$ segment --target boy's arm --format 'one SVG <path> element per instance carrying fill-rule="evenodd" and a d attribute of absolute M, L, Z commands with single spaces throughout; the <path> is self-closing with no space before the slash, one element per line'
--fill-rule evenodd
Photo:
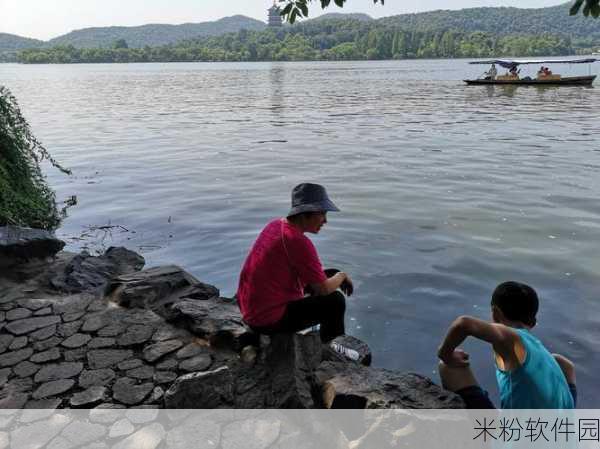
<path fill-rule="evenodd" d="M 450 327 L 444 340 L 438 351 L 438 357 L 447 364 L 452 364 L 458 362 L 453 358 L 455 350 L 469 335 L 492 344 L 494 351 L 506 360 L 512 358 L 514 343 L 518 336 L 515 331 L 504 325 L 495 323 L 491 323 L 483 320 L 468 316 L 461 316 L 454 321 Z"/>

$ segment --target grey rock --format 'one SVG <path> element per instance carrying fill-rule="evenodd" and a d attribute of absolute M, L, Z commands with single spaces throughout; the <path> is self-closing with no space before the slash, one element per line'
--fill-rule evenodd
<path fill-rule="evenodd" d="M 33 348 L 26 348 L 20 350 L 4 353 L 0 358 L 0 368 L 16 365 L 18 363 L 25 360 L 29 359 L 33 353 Z"/>
<path fill-rule="evenodd" d="M 105 426 L 99 424 L 89 423 L 83 420 L 73 420 L 61 433 L 61 437 L 65 438 L 70 443 L 69 447 L 84 447 L 89 448 L 88 444 L 94 441 L 101 439 L 107 434 L 107 430 Z"/>
<path fill-rule="evenodd" d="M 57 335 L 61 337 L 66 338 L 70 337 L 76 334 L 82 325 L 82 321 L 76 321 L 72 322 L 61 324 L 57 326 Z M 87 335 L 85 335 L 86 338 L 91 338 Z"/>
<path fill-rule="evenodd" d="M 178 266 L 172 265 L 168 266 L 157 267 L 126 275 L 120 276 L 109 283 L 104 294 L 111 300 L 124 307 L 134 308 L 149 309 L 162 316 L 168 316 L 170 306 L 177 301 L 195 284 L 199 284 L 198 280 Z"/>
<path fill-rule="evenodd" d="M 142 380 L 149 379 L 153 378 L 154 372 L 154 368 L 146 365 L 147 366 L 141 366 L 127 371 L 126 373 L 127 377 L 129 377 Z"/>
<path fill-rule="evenodd" d="M 164 390 L 160 387 L 156 386 L 153 390 L 150 396 L 147 400 L 146 403 L 153 404 L 157 403 L 163 399 L 164 395 Z"/>
<path fill-rule="evenodd" d="M 240 359 L 245 363 L 249 364 L 253 364 L 255 361 L 258 355 L 257 349 L 253 346 L 250 346 L 250 345 L 243 348 L 240 354 Z"/>
<path fill-rule="evenodd" d="M 81 347 L 88 343 L 91 339 L 90 335 L 78 333 L 71 336 L 62 342 L 61 345 L 67 348 L 71 348 L 72 349 Z"/>
<path fill-rule="evenodd" d="M 87 311 L 91 313 L 92 312 L 102 311 L 106 309 L 108 304 L 108 301 L 103 297 L 94 300 L 90 303 L 87 309 Z"/>
<path fill-rule="evenodd" d="M 35 382 L 44 382 L 71 378 L 79 374 L 80 374 L 83 368 L 83 364 L 79 362 L 61 362 L 63 363 L 52 364 L 43 366 L 36 374 L 34 378 Z"/>
<path fill-rule="evenodd" d="M 23 307 L 33 311 L 35 311 L 50 307 L 52 306 L 53 300 L 46 298 L 25 298 L 17 300 L 17 304 L 21 307 Z"/>
<path fill-rule="evenodd" d="M 30 317 L 32 315 L 32 311 L 28 309 L 24 308 L 16 308 L 11 310 L 6 313 L 6 320 L 8 321 L 12 321 L 16 320 Z"/>
<path fill-rule="evenodd" d="M 40 399 L 61 394 L 69 390 L 74 386 L 75 382 L 71 379 L 62 379 L 44 383 L 33 393 L 32 397 L 35 399 Z"/>
<path fill-rule="evenodd" d="M 129 420 L 124 418 L 114 423 L 111 427 L 108 434 L 109 438 L 116 438 L 124 436 L 129 435 L 134 432 L 135 428 Z"/>
<path fill-rule="evenodd" d="M 65 245 L 63 241 L 56 239 L 53 233 L 44 230 L 27 228 L 15 226 L 2 226 L 0 229 L 0 260 L 3 260 L 7 265 L 14 264 L 32 259 L 41 259 L 54 256 L 57 253 L 62 250 Z"/>
<path fill-rule="evenodd" d="M 205 442 L 207 447 L 220 447 L 221 435 L 221 426 L 203 416 L 192 416 L 187 419 L 181 425 L 171 428 L 166 437 L 167 445 L 168 449 L 187 449 L 195 446 L 199 440 Z M 240 447 L 247 447 L 245 444 Z"/>
<path fill-rule="evenodd" d="M 223 426 L 222 432 L 221 445 L 222 449 L 235 449 L 241 447 L 248 449 L 267 449 L 279 438 L 281 429 L 281 421 L 272 419 L 245 419 L 238 423 L 234 423 Z"/>
<path fill-rule="evenodd" d="M 211 366 L 212 362 L 212 357 L 208 354 L 201 354 L 188 359 L 182 361 L 179 365 L 179 369 L 183 371 L 188 372 L 205 371 Z"/>
<path fill-rule="evenodd" d="M 63 354 L 65 361 L 71 362 L 75 362 L 84 361 L 86 358 L 87 352 L 87 348 L 85 347 L 80 347 L 82 348 L 78 348 L 64 351 Z"/>
<path fill-rule="evenodd" d="M 201 300 L 184 299 L 172 305 L 169 321 L 176 325 L 187 329 L 194 334 L 208 339 L 213 347 L 233 349 L 240 352 L 244 346 L 257 344 L 258 336 L 243 324 L 238 306 L 231 300 L 216 297 L 211 299 Z"/>
<path fill-rule="evenodd" d="M 372 354 L 368 345 L 364 342 L 354 337 L 346 335 L 342 335 L 334 339 L 333 342 L 337 343 L 343 346 L 354 350 L 358 352 L 359 356 L 357 363 L 361 364 L 365 366 L 370 366 L 372 359 Z M 336 361 L 347 361 L 344 357 L 336 353 L 328 346 L 324 348 L 323 356 L 323 360 Z"/>
<path fill-rule="evenodd" d="M 14 378 L 9 381 L 8 387 L 13 391 L 18 392 L 28 392 L 32 390 L 33 386 L 33 380 L 28 377 L 24 378 Z"/>
<path fill-rule="evenodd" d="M 25 426 L 20 426 L 11 433 L 11 449 L 29 449 L 42 448 L 62 431 L 70 422 L 71 418 L 63 414 L 53 414 L 46 420 L 38 421 L 32 424 Z"/>
<path fill-rule="evenodd" d="M 55 323 L 54 325 L 48 326 L 36 331 L 29 334 L 29 337 L 33 340 L 46 340 L 51 337 L 55 335 L 57 327 Z"/>
<path fill-rule="evenodd" d="M 61 355 L 59 348 L 53 347 L 55 348 L 50 349 L 46 351 L 35 354 L 30 359 L 31 362 L 40 363 L 44 363 L 60 359 Z"/>
<path fill-rule="evenodd" d="M 116 366 L 121 370 L 128 370 L 139 367 L 143 365 L 143 361 L 140 359 L 129 359 L 131 360 L 126 360 L 122 362 L 121 362 Z"/>
<path fill-rule="evenodd" d="M 126 325 L 123 323 L 113 323 L 115 324 L 110 324 L 98 330 L 97 334 L 101 337 L 114 337 L 119 335 L 126 330 Z"/>
<path fill-rule="evenodd" d="M 53 348 L 60 344 L 60 342 L 63 340 L 57 337 L 51 337 L 51 338 L 41 341 L 34 343 L 33 347 L 35 351 L 45 351 L 51 348 Z"/>
<path fill-rule="evenodd" d="M 48 316 L 27 318 L 20 320 L 12 321 L 6 325 L 6 329 L 11 333 L 15 335 L 21 335 L 29 333 L 38 329 L 44 328 L 60 322 L 60 317 L 52 315 Z"/>
<path fill-rule="evenodd" d="M 9 434 L 6 432 L 0 432 L 0 449 L 4 449 L 9 448 Z"/>
<path fill-rule="evenodd" d="M 413 373 L 405 374 L 383 369 L 368 368 L 357 364 L 325 361 L 320 366 L 316 374 L 318 382 L 321 386 L 323 405 L 328 408 L 465 408 L 460 397 L 437 386 L 428 378 Z"/>
<path fill-rule="evenodd" d="M 96 337 L 91 340 L 88 344 L 88 348 L 92 349 L 96 349 L 101 348 L 110 347 L 115 345 L 116 341 L 114 338 L 102 337 Z"/>
<path fill-rule="evenodd" d="M 53 304 L 54 313 L 59 314 L 72 313 L 76 313 L 85 311 L 93 300 L 93 296 L 88 294 L 73 294 L 75 295 L 61 296 L 56 299 Z"/>
<path fill-rule="evenodd" d="M 201 372 L 189 374 L 179 377 L 165 393 L 165 406 L 168 408 L 207 408 L 207 409 L 228 407 L 231 408 L 234 406 L 234 375 L 228 367 L 224 366 L 211 371 Z"/>
<path fill-rule="evenodd" d="M 21 349 L 27 346 L 28 341 L 28 337 L 24 336 L 22 336 L 14 339 L 11 343 L 9 347 L 9 350 L 16 350 Z"/>
<path fill-rule="evenodd" d="M 117 341 L 118 346 L 128 346 L 135 345 L 147 342 L 151 338 L 154 331 L 153 327 L 149 326 L 141 325 L 132 325 L 121 335 Z"/>
<path fill-rule="evenodd" d="M 29 398 L 29 394 L 17 391 L 11 388 L 4 387 L 0 392 L 0 409 L 21 409 L 27 402 Z"/>
<path fill-rule="evenodd" d="M 109 279 L 119 275 L 136 271 L 142 268 L 144 264 L 143 257 L 127 249 L 111 247 L 102 256 L 94 257 L 85 252 L 79 254 L 72 259 L 63 270 L 55 273 L 50 280 L 52 286 L 61 291 L 73 293 L 80 292 L 90 292 L 97 291 L 103 288 Z"/>
<path fill-rule="evenodd" d="M 143 424 L 154 421 L 156 420 L 159 414 L 159 410 L 155 408 L 143 408 L 133 408 L 126 411 L 125 416 L 131 423 L 138 424 Z"/>
<path fill-rule="evenodd" d="M 82 332 L 93 332 L 97 331 L 103 327 L 107 324 L 105 317 L 101 314 L 96 314 L 98 315 L 93 315 L 87 318 L 81 328 Z"/>
<path fill-rule="evenodd" d="M 95 386 L 104 386 L 109 384 L 114 379 L 116 375 L 114 371 L 110 369 L 101 369 L 97 370 L 84 370 L 79 377 L 78 381 L 79 385 L 83 388 L 87 388 Z"/>
<path fill-rule="evenodd" d="M 75 321 L 84 316 L 86 312 L 82 311 L 76 311 L 78 312 L 74 312 L 66 313 L 62 314 L 62 318 L 63 322 L 67 323 L 70 322 Z"/>
<path fill-rule="evenodd" d="M 177 374 L 175 372 L 167 371 L 157 371 L 154 375 L 153 379 L 155 383 L 159 384 L 163 384 L 172 382 L 177 378 Z"/>
<path fill-rule="evenodd" d="M 191 335 L 187 330 L 176 327 L 170 325 L 166 325 L 156 330 L 151 339 L 156 342 L 174 339 L 185 339 Z"/>
<path fill-rule="evenodd" d="M 21 416 L 20 421 L 23 422 L 31 422 L 51 416 L 54 412 L 62 403 L 62 399 L 58 398 L 48 398 L 50 399 L 32 400 L 28 401 L 24 408 L 28 410 L 28 416 L 25 411 Z"/>
<path fill-rule="evenodd" d="M 6 319 L 6 315 L 4 311 L 0 311 L 0 322 L 2 322 Z"/>
<path fill-rule="evenodd" d="M 22 378 L 31 376 L 37 372 L 40 368 L 40 366 L 36 364 L 29 361 L 24 361 L 13 367 L 15 375 Z"/>
<path fill-rule="evenodd" d="M 179 359 L 189 358 L 201 354 L 206 353 L 207 348 L 196 343 L 192 342 L 184 347 L 177 351 L 176 356 Z"/>
<path fill-rule="evenodd" d="M 3 368 L 5 369 L 0 369 L 0 385 L 2 385 L 6 384 L 9 378 L 11 373 L 11 369 L 9 368 Z"/>
<path fill-rule="evenodd" d="M 166 433 L 162 425 L 158 423 L 153 423 L 137 431 L 114 446 L 113 449 L 156 449 L 164 439 Z"/>
<path fill-rule="evenodd" d="M 90 368 L 95 369 L 106 368 L 117 365 L 120 362 L 133 357 L 133 351 L 122 349 L 100 349 L 96 350 L 90 350 L 87 354 L 87 358 Z"/>
<path fill-rule="evenodd" d="M 6 334 L 2 334 L 1 336 L 0 334 L 0 354 L 7 350 L 10 345 L 14 339 L 14 336 Z"/>
<path fill-rule="evenodd" d="M 117 380 L 113 386 L 113 398 L 122 403 L 128 405 L 136 405 L 142 402 L 150 393 L 155 386 L 151 383 L 136 384 L 136 380 L 125 377 Z"/>
<path fill-rule="evenodd" d="M 149 362 L 154 362 L 156 361 L 165 355 L 170 353 L 180 348 L 184 344 L 179 340 L 168 340 L 166 341 L 158 342 L 145 347 L 143 351 L 143 358 Z"/>
<path fill-rule="evenodd" d="M 51 307 L 48 307 L 38 310 L 35 312 L 34 313 L 35 316 L 42 316 L 52 314 L 52 309 Z"/>
<path fill-rule="evenodd" d="M 100 386 L 93 386 L 83 391 L 75 394 L 71 397 L 69 402 L 71 406 L 76 408 L 83 407 L 88 408 L 102 402 L 106 396 L 107 391 L 106 387 Z"/>
<path fill-rule="evenodd" d="M 178 364 L 176 360 L 169 358 L 168 358 L 164 360 L 155 365 L 156 369 L 161 370 L 171 370 L 177 367 Z"/>

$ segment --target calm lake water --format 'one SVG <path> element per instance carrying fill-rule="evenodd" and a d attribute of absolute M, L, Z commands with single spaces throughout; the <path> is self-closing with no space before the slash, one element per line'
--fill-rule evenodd
<path fill-rule="evenodd" d="M 144 254 L 148 265 L 176 263 L 229 296 L 235 292 L 239 270 L 249 248 L 265 222 L 288 212 L 290 189 L 300 181 L 324 183 L 342 212 L 331 215 L 321 234 L 313 238 L 325 265 L 343 268 L 355 278 L 356 292 L 348 301 L 347 331 L 371 344 L 375 366 L 419 372 L 437 379 L 436 351 L 449 323 L 461 313 L 488 318 L 491 291 L 498 283 L 512 278 L 532 284 L 542 297 L 537 332 L 553 352 L 563 353 L 577 362 L 581 407 L 599 408 L 600 328 L 599 271 L 600 213 L 598 173 L 600 166 L 600 88 L 467 87 L 459 80 L 479 75 L 486 67 L 469 65 L 463 60 L 334 63 L 222 63 L 34 66 L 0 65 L 0 83 L 12 89 L 36 135 L 59 161 L 74 170 L 71 178 L 49 169 L 48 177 L 60 200 L 76 194 L 79 201 L 58 233 L 73 250 L 86 246 L 95 251 L 111 245 L 125 245 Z M 483 385 L 497 398 L 490 351 L 483 343 L 467 342 L 474 368 Z M 563 73 L 588 74 L 588 66 L 554 66 Z M 123 226 L 109 233 L 88 228 L 107 224 Z"/>

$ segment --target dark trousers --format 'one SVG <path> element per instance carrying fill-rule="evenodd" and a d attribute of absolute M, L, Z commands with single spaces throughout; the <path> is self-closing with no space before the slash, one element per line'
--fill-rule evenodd
<path fill-rule="evenodd" d="M 345 305 L 345 295 L 338 291 L 336 291 L 326 296 L 311 296 L 290 302 L 287 306 L 284 314 L 281 320 L 271 326 L 259 327 L 252 327 L 256 332 L 266 334 L 295 332 L 315 325 L 320 324 L 320 335 L 321 341 L 325 343 L 331 341 L 336 337 L 345 333 L 344 323 Z"/>

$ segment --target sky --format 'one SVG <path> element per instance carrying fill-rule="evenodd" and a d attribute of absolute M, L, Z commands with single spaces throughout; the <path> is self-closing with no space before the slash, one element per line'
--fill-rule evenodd
<path fill-rule="evenodd" d="M 266 9 L 272 4 L 272 0 L 0 0 L 0 32 L 44 40 L 50 39 L 77 29 L 91 27 L 116 26 L 132 26 L 155 23 L 179 24 L 189 22 L 195 23 L 216 20 L 223 17 L 240 14 L 266 21 Z M 386 0 L 384 6 L 373 4 L 372 0 L 349 0 L 343 9 L 332 6 L 323 11 L 318 0 L 313 0 L 310 16 L 315 17 L 326 12 L 359 12 L 368 14 L 375 18 L 398 14 L 443 9 L 459 9 L 473 7 L 496 6 L 512 6 L 524 8 L 535 8 L 552 6 L 565 2 L 561 0 Z"/>

